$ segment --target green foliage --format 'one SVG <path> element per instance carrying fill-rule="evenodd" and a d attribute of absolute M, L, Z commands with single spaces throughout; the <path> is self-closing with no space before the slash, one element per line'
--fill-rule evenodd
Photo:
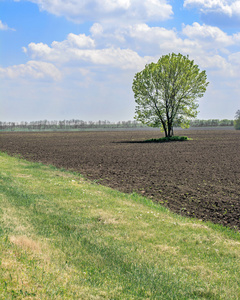
<path fill-rule="evenodd" d="M 135 119 L 152 127 L 159 127 L 165 132 L 165 136 L 169 137 L 173 135 L 173 126 L 180 126 L 184 128 L 189 127 L 190 121 L 193 118 L 197 117 L 197 112 L 198 104 L 196 100 L 204 95 L 208 84 L 205 70 L 201 72 L 198 66 L 194 64 L 194 61 L 189 60 L 188 56 L 178 55 L 173 53 L 161 57 L 157 63 L 152 63 L 145 66 L 145 69 L 135 75 L 132 88 L 134 93 L 135 101 L 137 103 Z"/>
<path fill-rule="evenodd" d="M 236 130 L 240 130 L 240 111 L 239 109 L 236 113 L 234 122 L 234 126 Z"/>
<path fill-rule="evenodd" d="M 240 119 L 236 120 L 234 120 L 234 127 L 236 130 L 240 130 Z"/>
<path fill-rule="evenodd" d="M 191 140 L 191 139 L 185 136 L 173 136 L 169 137 L 165 137 L 157 139 L 152 139 L 144 141 L 147 142 L 154 142 L 158 143 L 165 142 L 180 141 L 184 141 Z"/>
<path fill-rule="evenodd" d="M 200 120 L 196 119 L 191 121 L 190 124 L 191 127 L 209 127 L 226 126 L 233 126 L 233 120 L 224 119 L 222 120 L 216 119 Z"/>

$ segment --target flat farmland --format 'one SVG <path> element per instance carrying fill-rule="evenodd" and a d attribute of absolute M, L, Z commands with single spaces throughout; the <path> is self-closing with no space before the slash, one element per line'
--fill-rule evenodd
<path fill-rule="evenodd" d="M 191 130 L 175 132 L 176 135 L 186 135 L 194 140 L 182 142 L 154 143 L 145 143 L 145 139 L 158 138 L 163 136 L 160 132 L 154 131 L 89 132 L 40 132 L 36 133 L 30 132 L 26 133 L 20 132 L 0 133 L 0 151 L 6 152 L 11 155 L 19 154 L 27 160 L 53 165 L 57 167 L 76 171 L 96 182 L 127 193 L 135 192 L 151 198 L 179 214 L 210 221 L 240 230 L 240 131 L 228 130 Z"/>

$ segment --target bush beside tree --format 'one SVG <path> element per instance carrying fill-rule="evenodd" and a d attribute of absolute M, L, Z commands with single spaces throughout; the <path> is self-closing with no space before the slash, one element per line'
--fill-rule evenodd
<path fill-rule="evenodd" d="M 236 113 L 234 121 L 234 127 L 236 130 L 240 130 L 240 111 L 239 109 Z"/>

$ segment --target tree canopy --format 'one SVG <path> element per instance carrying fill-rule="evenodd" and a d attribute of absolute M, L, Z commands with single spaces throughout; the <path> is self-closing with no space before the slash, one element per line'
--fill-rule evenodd
<path fill-rule="evenodd" d="M 236 130 L 240 130 L 240 111 L 239 109 L 236 113 L 234 121 L 234 126 Z"/>
<path fill-rule="evenodd" d="M 135 74 L 132 87 L 134 94 L 135 102 L 137 103 L 135 119 L 143 123 L 153 127 L 160 127 L 165 133 L 165 137 L 171 137 L 173 134 L 173 126 L 188 127 L 191 119 L 196 117 L 198 112 L 197 111 L 198 106 L 197 99 L 202 97 L 206 90 L 208 84 L 207 80 L 206 71 L 201 71 L 197 65 L 186 56 L 179 54 L 172 53 L 161 57 L 157 63 L 151 63 L 145 66 L 144 70 Z"/>

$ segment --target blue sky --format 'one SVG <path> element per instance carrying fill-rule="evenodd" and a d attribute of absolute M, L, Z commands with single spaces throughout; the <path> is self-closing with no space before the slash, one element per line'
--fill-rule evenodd
<path fill-rule="evenodd" d="M 210 84 L 204 97 L 199 100 L 199 119 L 222 118 L 232 119 L 240 106 L 240 0 L 218 0 L 99 0 L 0 0 L 0 121 L 17 121 L 79 119 L 87 121 L 107 120 L 112 121 L 133 120 L 135 107 L 134 97 L 131 88 L 134 74 L 142 70 L 147 63 L 155 62 L 163 55 L 173 52 L 187 55 L 197 63 L 202 70 L 206 70 Z"/>

